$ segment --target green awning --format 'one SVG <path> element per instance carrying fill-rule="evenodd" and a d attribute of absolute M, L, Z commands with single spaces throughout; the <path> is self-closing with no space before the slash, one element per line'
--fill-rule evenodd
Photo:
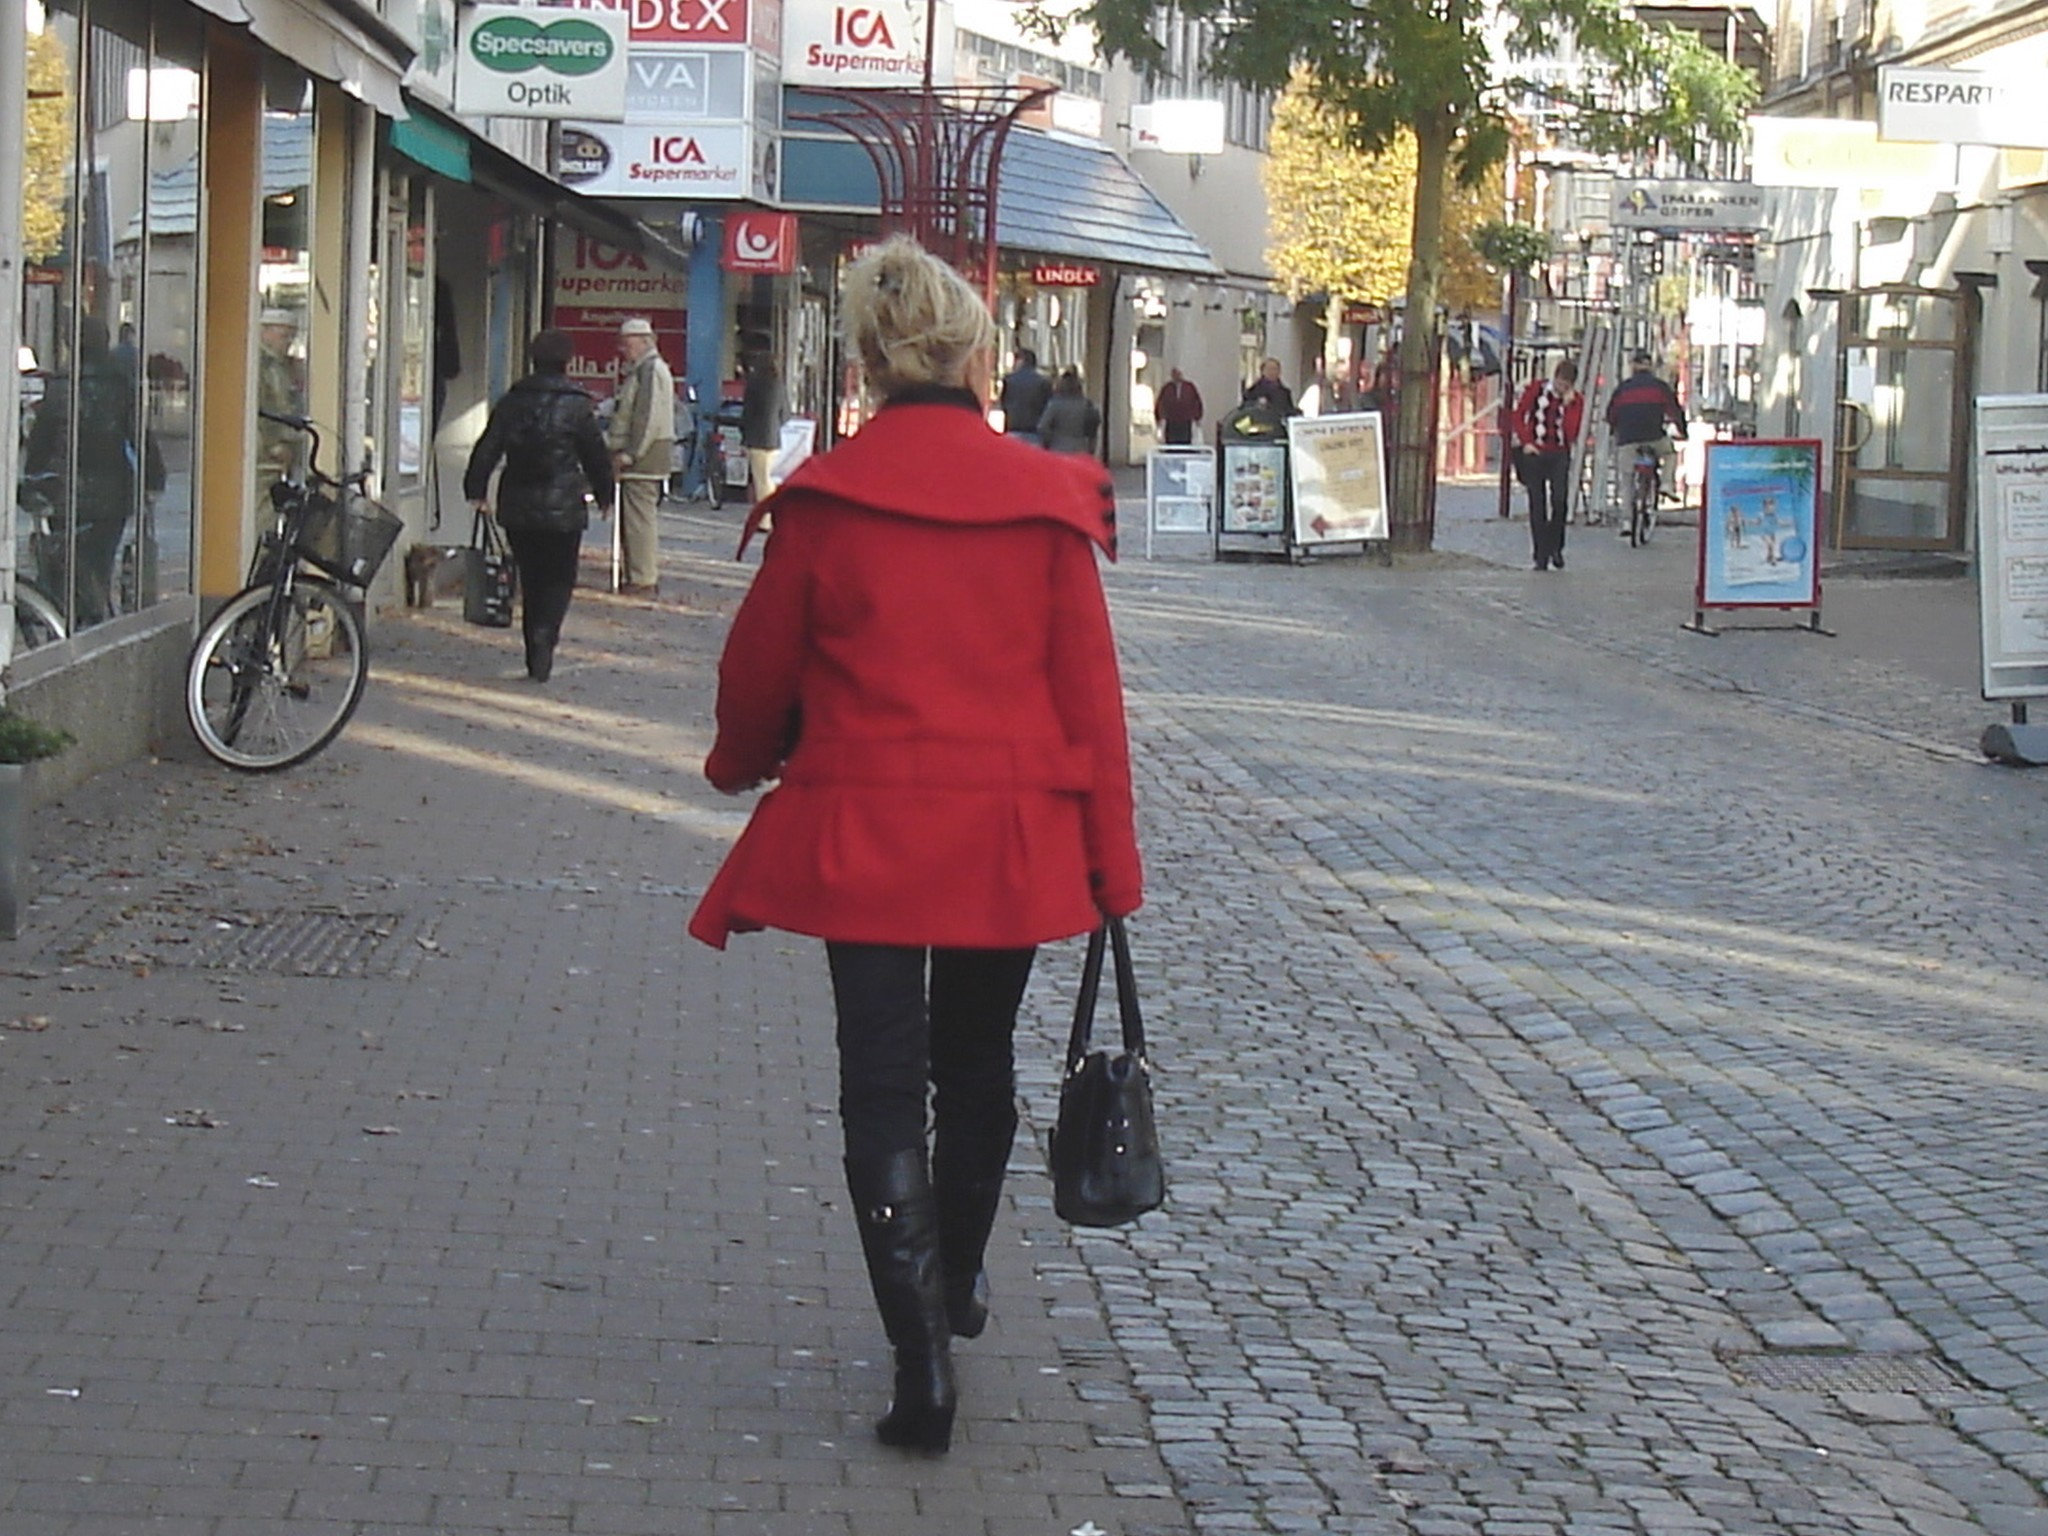
<path fill-rule="evenodd" d="M 466 184 L 471 182 L 470 137 L 463 131 L 447 126 L 416 110 L 412 116 L 391 122 L 389 140 L 392 148 L 420 165 L 449 179 Z"/>

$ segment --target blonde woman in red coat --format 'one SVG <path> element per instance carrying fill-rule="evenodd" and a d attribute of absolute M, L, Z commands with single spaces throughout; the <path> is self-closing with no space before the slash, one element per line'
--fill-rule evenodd
<path fill-rule="evenodd" d="M 774 533 L 723 650 L 709 780 L 728 794 L 773 781 L 691 920 L 691 934 L 721 948 L 730 934 L 769 927 L 823 938 L 835 993 L 847 1179 L 874 1293 L 895 1357 L 895 1400 L 876 1432 L 886 1444 L 944 1452 L 957 1408 L 949 1339 L 979 1335 L 988 1319 L 982 1262 L 1016 1125 L 1011 1033 L 1037 945 L 1082 933 L 1139 907 L 1141 891 L 1121 685 L 1095 552 L 1115 556 L 1113 491 L 1100 466 L 996 434 L 984 421 L 994 329 L 981 297 L 951 268 L 900 236 L 863 255 L 845 277 L 843 324 L 881 408 L 854 439 L 803 466 L 754 514 L 773 513 Z"/>

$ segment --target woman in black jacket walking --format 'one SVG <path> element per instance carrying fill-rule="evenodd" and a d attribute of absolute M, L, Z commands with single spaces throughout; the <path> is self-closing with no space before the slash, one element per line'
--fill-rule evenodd
<path fill-rule="evenodd" d="M 591 497 L 608 506 L 615 490 L 611 461 L 590 395 L 565 376 L 574 345 L 566 331 L 548 330 L 536 335 L 528 350 L 533 372 L 516 382 L 498 402 L 470 458 L 464 478 L 464 494 L 480 512 L 490 513 L 489 482 L 502 458 L 495 514 L 510 544 L 519 572 L 527 672 L 535 681 L 546 682 L 575 583 L 582 536 L 588 524 Z"/>

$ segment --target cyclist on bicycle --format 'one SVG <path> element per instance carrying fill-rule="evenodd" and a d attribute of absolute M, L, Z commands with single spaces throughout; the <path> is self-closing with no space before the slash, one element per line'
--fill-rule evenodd
<path fill-rule="evenodd" d="M 1652 371 L 1654 360 L 1649 352 L 1639 349 L 1631 355 L 1632 372 L 1610 395 L 1605 416 L 1613 440 L 1625 463 L 1633 461 L 1633 449 L 1646 444 L 1656 449 L 1660 495 L 1672 496 L 1670 468 L 1676 452 L 1666 430 L 1667 422 L 1676 427 L 1676 436 L 1682 439 L 1688 436 L 1687 418 L 1673 387 Z"/>

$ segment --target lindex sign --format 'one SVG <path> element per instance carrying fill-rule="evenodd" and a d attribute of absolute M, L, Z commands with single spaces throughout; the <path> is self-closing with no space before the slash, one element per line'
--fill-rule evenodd
<path fill-rule="evenodd" d="M 627 77 L 627 19 L 621 12 L 479 5 L 464 12 L 457 61 L 455 109 L 460 114 L 616 121 L 624 118 Z"/>

